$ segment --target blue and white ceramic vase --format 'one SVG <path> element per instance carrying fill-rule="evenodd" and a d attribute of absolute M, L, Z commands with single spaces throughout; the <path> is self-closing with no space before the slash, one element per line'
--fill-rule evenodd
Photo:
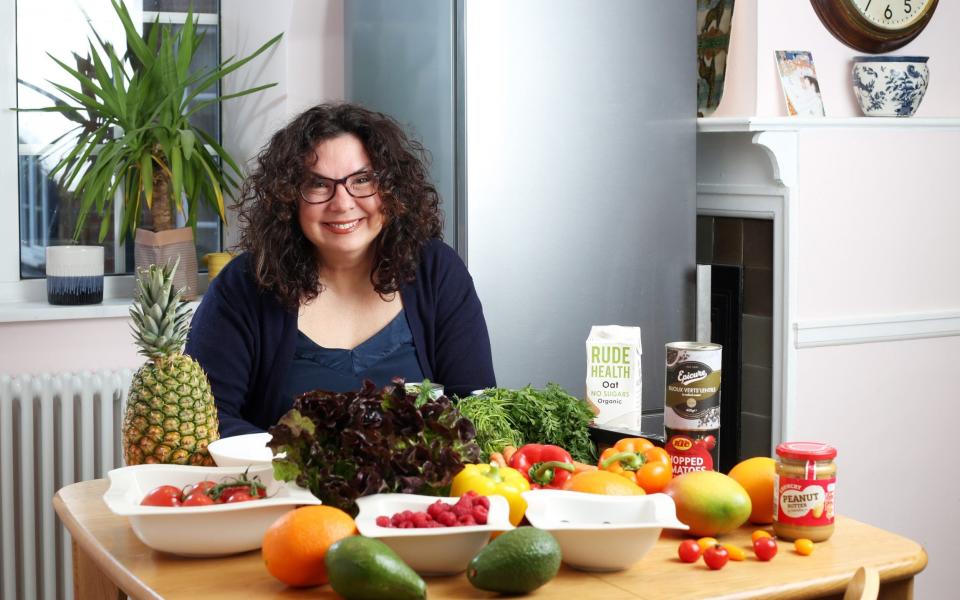
<path fill-rule="evenodd" d="M 103 297 L 104 271 L 104 248 L 100 246 L 48 246 L 46 250 L 46 274 L 48 303 L 55 305 L 85 305 L 102 303 Z"/>
<path fill-rule="evenodd" d="M 916 56 L 861 56 L 853 58 L 852 81 L 854 91 L 864 116 L 909 117 L 915 113 L 928 87 L 929 79 L 928 57 Z"/>

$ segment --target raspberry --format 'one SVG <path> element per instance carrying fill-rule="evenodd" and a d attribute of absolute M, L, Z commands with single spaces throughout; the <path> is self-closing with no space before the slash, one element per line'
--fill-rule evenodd
<path fill-rule="evenodd" d="M 384 516 L 378 516 L 376 519 L 376 525 L 382 527 L 391 527 L 391 521 L 390 517 Z"/>
<path fill-rule="evenodd" d="M 414 526 L 420 528 L 427 527 L 429 523 L 433 521 L 432 517 L 425 512 L 418 512 L 413 514 L 412 521 Z"/>
<path fill-rule="evenodd" d="M 403 517 L 402 513 L 396 513 L 390 517 L 391 524 L 395 527 L 399 527 L 405 520 Z"/>
<path fill-rule="evenodd" d="M 440 514 L 436 517 L 436 520 L 440 525 L 449 527 L 454 525 L 457 523 L 457 519 L 456 515 L 452 512 L 447 511 Z"/>
<path fill-rule="evenodd" d="M 488 510 L 479 505 L 473 507 L 472 515 L 477 524 L 486 524 L 488 520 Z"/>
<path fill-rule="evenodd" d="M 427 508 L 427 512 L 432 518 L 436 519 L 438 515 L 449 510 L 449 505 L 439 500 L 438 500 Z"/>
<path fill-rule="evenodd" d="M 475 500 L 474 505 L 476 506 L 478 505 L 483 507 L 485 509 L 489 510 L 490 504 L 489 498 L 485 496 L 480 496 Z"/>
<path fill-rule="evenodd" d="M 476 525 L 477 523 L 474 518 L 471 514 L 466 514 L 459 517 L 458 520 L 458 524 L 461 525 L 468 526 L 472 525 Z"/>
<path fill-rule="evenodd" d="M 459 503 L 453 507 L 452 511 L 455 516 L 459 518 L 464 515 L 468 515 L 472 513 L 472 507 L 468 505 Z"/>
<path fill-rule="evenodd" d="M 401 524 L 400 528 L 407 529 L 411 528 L 415 528 L 414 524 L 410 521 L 405 521 Z"/>

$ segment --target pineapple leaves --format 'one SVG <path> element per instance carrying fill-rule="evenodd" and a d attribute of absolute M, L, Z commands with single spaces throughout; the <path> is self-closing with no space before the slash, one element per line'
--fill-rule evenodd
<path fill-rule="evenodd" d="M 50 99 L 51 106 L 17 110 L 27 112 L 59 112 L 79 126 L 57 139 L 73 136 L 73 146 L 60 157 L 50 173 L 62 188 L 75 192 L 80 210 L 74 236 L 78 238 L 89 214 L 94 212 L 105 217 L 117 211 L 124 231 L 134 232 L 141 219 L 141 205 L 156 211 L 155 202 L 185 215 L 188 225 L 195 228 L 202 204 L 209 206 L 226 222 L 224 195 L 233 196 L 243 175 L 237 162 L 214 137 L 190 121 L 203 109 L 227 100 L 254 94 L 276 85 L 269 83 L 221 95 L 219 86 L 224 78 L 278 44 L 283 34 L 274 37 L 240 60 L 231 57 L 210 68 L 199 68 L 193 63 L 205 36 L 191 7 L 182 26 L 175 27 L 156 19 L 150 24 L 135 23 L 122 0 L 110 0 L 123 31 L 126 53 L 122 56 L 91 27 L 85 57 L 74 54 L 75 67 L 51 55 L 51 59 L 69 78 L 70 84 L 47 82 L 54 94 L 38 89 Z M 102 220 L 100 232 L 101 241 L 108 235 L 110 219 Z M 151 334 L 155 342 L 163 335 Z"/>
<path fill-rule="evenodd" d="M 182 299 L 183 289 L 175 290 L 173 278 L 179 263 L 179 259 L 172 264 L 152 265 L 137 272 L 136 291 L 134 301 L 129 311 L 132 322 L 131 328 L 140 354 L 156 360 L 182 352 L 187 337 L 192 310 Z"/>

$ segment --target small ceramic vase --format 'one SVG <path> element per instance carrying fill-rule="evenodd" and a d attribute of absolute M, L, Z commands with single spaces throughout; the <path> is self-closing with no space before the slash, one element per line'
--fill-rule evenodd
<path fill-rule="evenodd" d="M 55 305 L 85 305 L 102 303 L 103 297 L 104 271 L 104 248 L 100 246 L 51 246 L 46 248 L 46 274 L 48 303 Z"/>
<path fill-rule="evenodd" d="M 929 78 L 928 57 L 914 56 L 861 56 L 853 58 L 852 81 L 853 89 L 864 116 L 909 117 L 915 113 L 928 87 Z"/>

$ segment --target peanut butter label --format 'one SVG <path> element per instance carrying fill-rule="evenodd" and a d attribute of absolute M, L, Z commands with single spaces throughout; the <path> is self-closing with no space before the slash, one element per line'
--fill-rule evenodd
<path fill-rule="evenodd" d="M 834 505 L 834 497 L 836 478 L 816 479 L 793 478 L 776 476 L 774 488 L 776 492 L 774 511 L 774 520 L 781 523 L 809 526 L 823 526 L 833 524 L 835 512 Z"/>

